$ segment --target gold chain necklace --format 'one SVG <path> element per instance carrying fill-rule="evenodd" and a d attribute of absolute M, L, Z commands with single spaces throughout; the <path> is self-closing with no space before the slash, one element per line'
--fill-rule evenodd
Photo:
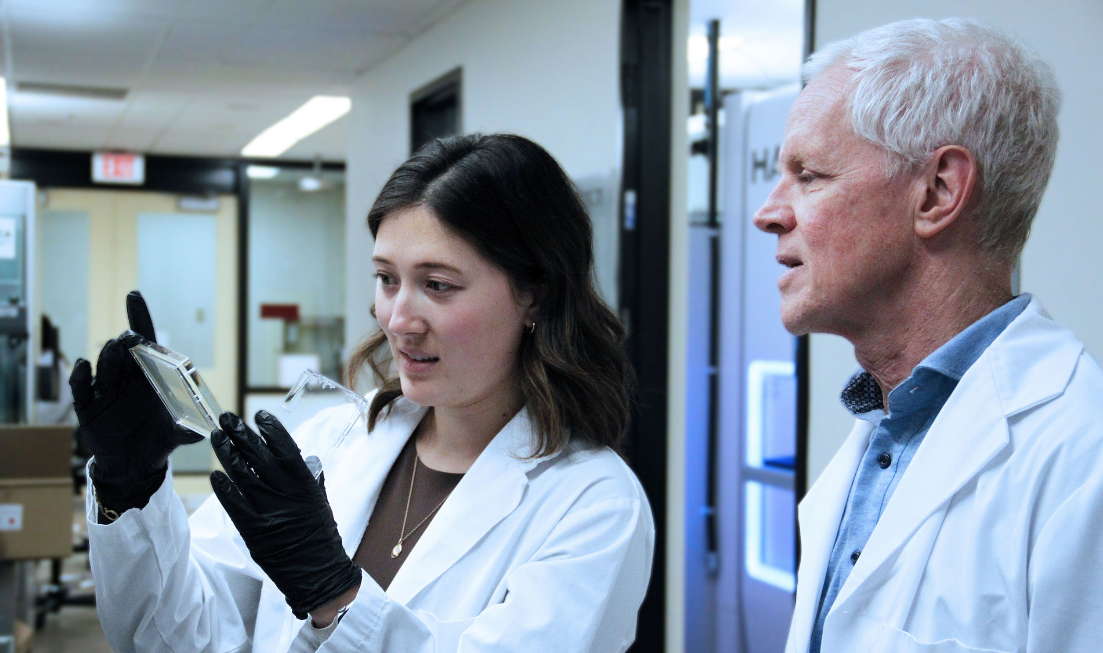
<path fill-rule="evenodd" d="M 391 554 L 392 559 L 396 558 L 402 553 L 404 541 L 414 534 L 443 504 L 447 499 L 451 492 L 443 498 L 422 520 L 407 533 L 405 530 L 416 476 L 417 467 L 420 460 L 415 447 L 415 461 L 411 479 L 402 527 L 400 533 L 400 538 L 397 543 L 392 549 Z"/>

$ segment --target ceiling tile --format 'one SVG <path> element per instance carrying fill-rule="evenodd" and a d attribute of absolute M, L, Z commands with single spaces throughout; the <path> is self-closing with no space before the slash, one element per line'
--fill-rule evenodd
<path fill-rule="evenodd" d="M 306 31 L 329 31 L 336 28 L 364 33 L 408 34 L 416 28 L 425 15 L 435 11 L 447 0 L 403 0 L 399 2 L 352 0 L 314 0 L 308 3 L 297 0 L 274 0 L 260 15 L 258 24 L 265 26 L 300 28 Z"/>
<path fill-rule="evenodd" d="M 178 13 L 178 18 L 182 20 L 202 21 L 226 25 L 241 26 L 253 23 L 269 0 L 186 0 Z"/>
<path fill-rule="evenodd" d="M 277 95 L 292 96 L 303 94 L 303 103 L 312 95 L 321 93 L 338 94 L 347 94 L 351 84 L 357 79 L 354 75 L 332 71 L 316 71 L 241 65 L 227 65 L 215 68 L 207 86 L 208 92 L 231 94 L 237 96 L 247 94 L 261 97 Z"/>
<path fill-rule="evenodd" d="M 105 149 L 122 150 L 143 153 L 148 153 L 162 130 L 157 129 L 141 129 L 129 128 L 115 131 L 114 135 L 107 139 L 104 144 Z"/>
<path fill-rule="evenodd" d="M 141 88 L 146 90 L 182 92 L 200 92 L 208 88 L 217 75 L 218 64 L 158 59 L 152 62 L 146 70 L 141 82 Z"/>
<path fill-rule="evenodd" d="M 335 71 L 350 75 L 357 75 L 406 43 L 404 37 L 370 34 L 352 31 L 314 31 L 303 29 L 272 27 L 267 29 L 254 28 L 242 36 L 233 52 L 229 56 L 228 61 L 232 63 L 305 71 Z"/>
<path fill-rule="evenodd" d="M 82 126 L 71 127 L 47 125 L 27 125 L 13 130 L 12 139 L 14 147 L 30 147 L 52 149 L 77 150 L 96 150 L 104 147 L 105 137 L 105 130 L 90 130 L 86 127 Z"/>
<path fill-rule="evenodd" d="M 223 134 L 202 130 L 187 130 L 176 128 L 161 135 L 151 146 L 150 152 L 165 154 L 200 155 L 235 157 L 239 155 L 240 150 L 248 139 L 247 137 Z"/>
<path fill-rule="evenodd" d="M 91 85 L 116 85 L 128 86 L 136 81 L 168 23 L 159 19 L 126 19 L 91 25 L 79 25 L 47 20 L 40 14 L 24 14 L 12 11 L 9 29 L 12 46 L 12 66 L 15 79 Z"/>
<path fill-rule="evenodd" d="M 162 61 L 210 63 L 220 63 L 226 61 L 226 55 L 236 47 L 242 30 L 240 26 L 223 23 L 178 20 L 172 24 L 157 52 L 157 60 Z"/>
<path fill-rule="evenodd" d="M 138 17 L 173 18 L 185 0 L 97 0 L 93 3 L 86 0 L 6 0 L 9 10 L 25 13 L 38 13 L 58 17 L 65 17 L 69 20 L 109 20 L 115 17 Z M 235 3 L 242 0 L 234 0 Z"/>
<path fill-rule="evenodd" d="M 180 93 L 142 90 L 134 93 L 130 98 L 117 126 L 116 133 L 127 130 L 148 130 L 161 131 L 165 129 L 183 112 L 189 108 L 193 95 L 186 93 Z"/>
<path fill-rule="evenodd" d="M 126 102 L 104 102 L 12 92 L 10 101 L 13 138 L 16 145 L 70 149 L 119 148 L 153 152 L 235 157 L 250 139 L 315 95 L 347 95 L 359 74 L 407 43 L 409 38 L 468 0 L 107 0 L 3 0 L 11 35 L 13 80 L 130 88 Z M 328 160 L 344 160 L 347 125 L 343 119 L 303 141 L 281 158 L 309 159 L 320 153 Z"/>

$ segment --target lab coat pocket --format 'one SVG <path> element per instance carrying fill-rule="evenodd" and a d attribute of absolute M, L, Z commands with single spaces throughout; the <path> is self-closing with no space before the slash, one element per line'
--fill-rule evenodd
<path fill-rule="evenodd" d="M 878 631 L 872 639 L 873 646 L 868 649 L 869 653 L 1010 653 L 996 649 L 970 647 L 963 644 L 958 639 L 946 639 L 931 643 L 921 642 L 911 634 L 884 624 L 880 624 Z"/>

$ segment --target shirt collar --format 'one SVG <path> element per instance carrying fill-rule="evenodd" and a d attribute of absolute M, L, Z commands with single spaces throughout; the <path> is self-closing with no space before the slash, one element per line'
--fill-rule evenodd
<path fill-rule="evenodd" d="M 1031 299 L 1031 294 L 1024 293 L 998 308 L 968 327 L 923 360 L 912 373 L 922 367 L 958 381 L 1009 324 L 1024 311 Z M 841 393 L 841 400 L 845 408 L 854 415 L 865 418 L 876 418 L 883 414 L 884 406 L 881 388 L 871 374 L 861 369 L 848 382 Z"/>
<path fill-rule="evenodd" d="M 1024 311 L 1031 299 L 1031 294 L 1024 293 L 998 308 L 968 327 L 930 355 L 916 367 L 925 367 L 958 381 L 1009 324 Z"/>

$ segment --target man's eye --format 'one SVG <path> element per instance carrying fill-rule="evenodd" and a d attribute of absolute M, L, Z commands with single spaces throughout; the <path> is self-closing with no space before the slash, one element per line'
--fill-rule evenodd
<path fill-rule="evenodd" d="M 797 176 L 798 181 L 802 183 L 809 183 L 813 181 L 819 177 L 819 175 L 813 172 L 806 170 L 802 170 Z"/>

